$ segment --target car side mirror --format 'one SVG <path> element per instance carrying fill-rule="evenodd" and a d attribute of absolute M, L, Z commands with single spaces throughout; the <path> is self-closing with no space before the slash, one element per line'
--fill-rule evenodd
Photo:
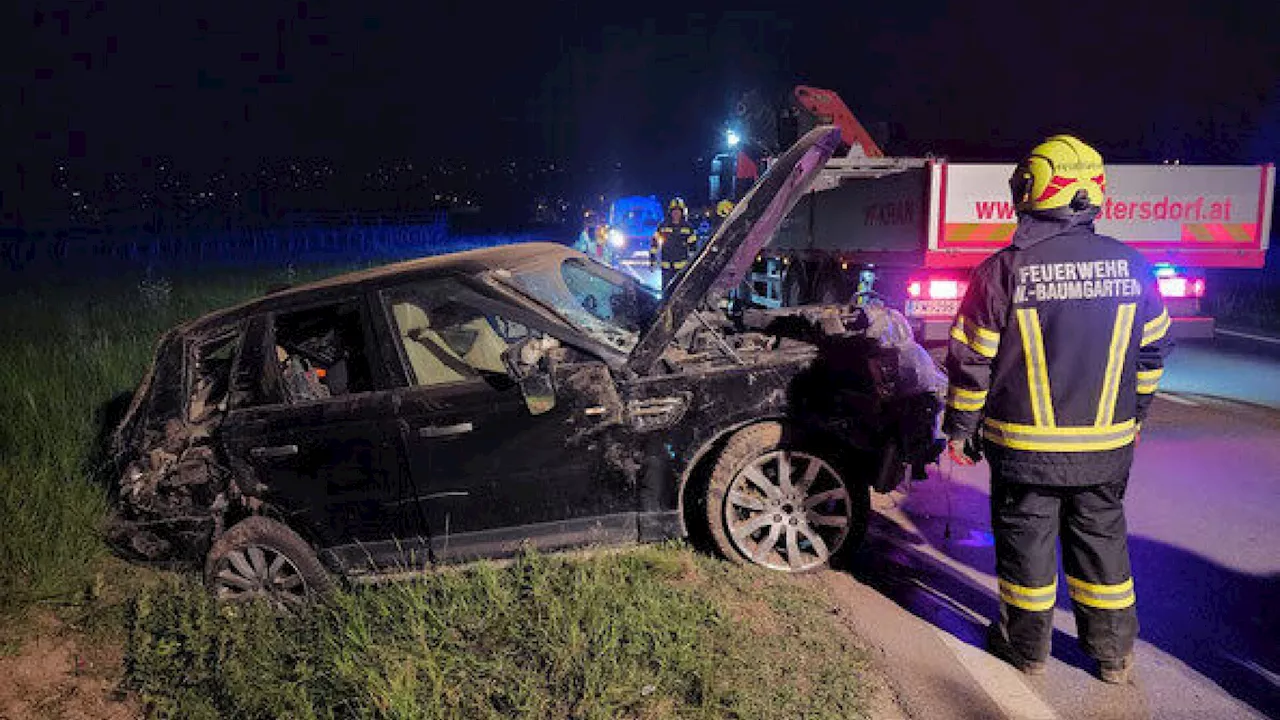
<path fill-rule="evenodd" d="M 502 355 L 503 362 L 509 374 L 519 386 L 531 415 L 539 415 L 547 412 L 554 408 L 556 403 L 556 395 L 550 351 L 559 346 L 559 342 L 554 338 L 548 336 L 540 338 L 534 337 L 523 340 L 509 347 Z"/>

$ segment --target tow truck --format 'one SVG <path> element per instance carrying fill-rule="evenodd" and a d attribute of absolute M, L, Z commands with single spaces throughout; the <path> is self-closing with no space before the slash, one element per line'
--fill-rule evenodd
<path fill-rule="evenodd" d="M 1018 223 L 1007 189 L 1014 163 L 953 163 L 943 158 L 887 156 L 834 91 L 798 85 L 782 115 L 801 133 L 810 125 L 830 123 L 841 128 L 844 150 L 830 161 L 766 248 L 758 255 L 750 277 L 750 303 L 771 309 L 815 303 L 860 301 L 875 296 L 904 311 L 923 345 L 944 346 L 951 322 L 966 291 L 969 272 L 991 254 L 1008 244 Z M 1201 303 L 1208 290 L 1205 271 L 1212 268 L 1263 268 L 1269 243 L 1275 178 L 1274 164 L 1247 165 L 1107 164 L 1108 197 L 1096 224 L 1098 231 L 1132 245 L 1152 261 L 1178 337 L 1212 337 L 1215 320 L 1202 312 Z M 724 183 L 712 177 L 712 200 Z"/>

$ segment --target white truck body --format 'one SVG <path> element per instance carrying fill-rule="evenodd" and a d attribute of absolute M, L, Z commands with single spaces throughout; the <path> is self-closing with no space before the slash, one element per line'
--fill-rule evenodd
<path fill-rule="evenodd" d="M 873 288 L 889 302 L 905 308 L 925 341 L 941 340 L 963 294 L 967 271 L 1009 242 L 1017 225 L 1008 186 L 1013 164 L 955 163 L 934 159 L 848 157 L 833 160 L 763 252 L 752 276 L 752 301 L 767 306 L 846 301 L 854 293 Z M 1237 166 L 1138 165 L 1107 165 L 1107 201 L 1097 222 L 1097 229 L 1137 248 L 1171 278 L 1181 278 L 1182 285 L 1168 284 L 1167 299 L 1183 336 L 1212 334 L 1212 320 L 1199 314 L 1199 299 L 1204 290 L 1203 271 L 1209 268 L 1262 268 L 1269 243 L 1275 178 L 1273 165 Z M 933 282 L 940 291 L 931 297 Z"/>

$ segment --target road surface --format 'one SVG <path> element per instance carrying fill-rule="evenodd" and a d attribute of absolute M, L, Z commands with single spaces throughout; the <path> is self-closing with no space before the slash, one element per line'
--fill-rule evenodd
<path fill-rule="evenodd" d="M 1140 622 L 1136 688 L 1115 688 L 1092 679 L 1090 660 L 1075 648 L 1075 627 L 1064 582 L 1060 582 L 1052 660 L 1046 678 L 1026 679 L 979 652 L 986 623 L 998 613 L 986 467 L 955 468 L 947 462 L 928 479 L 877 500 L 878 513 L 868 545 L 851 560 L 851 574 L 934 626 L 943 647 L 996 700 L 1006 718 L 1223 718 L 1280 716 L 1280 358 L 1280 350 L 1225 343 L 1183 344 L 1170 359 L 1160 393 L 1144 430 L 1127 497 L 1132 556 Z"/>

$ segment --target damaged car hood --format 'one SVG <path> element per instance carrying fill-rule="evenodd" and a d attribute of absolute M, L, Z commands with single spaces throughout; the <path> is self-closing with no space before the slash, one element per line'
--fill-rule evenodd
<path fill-rule="evenodd" d="M 840 131 L 832 126 L 822 126 L 810 131 L 771 165 L 765 175 L 737 205 L 705 247 L 668 291 L 653 323 L 642 333 L 626 364 L 632 371 L 643 374 L 651 370 L 676 334 L 693 313 L 701 308 L 714 308 L 727 292 L 738 285 L 749 269 L 756 255 L 773 235 L 783 220 L 810 186 L 840 142 Z"/>

